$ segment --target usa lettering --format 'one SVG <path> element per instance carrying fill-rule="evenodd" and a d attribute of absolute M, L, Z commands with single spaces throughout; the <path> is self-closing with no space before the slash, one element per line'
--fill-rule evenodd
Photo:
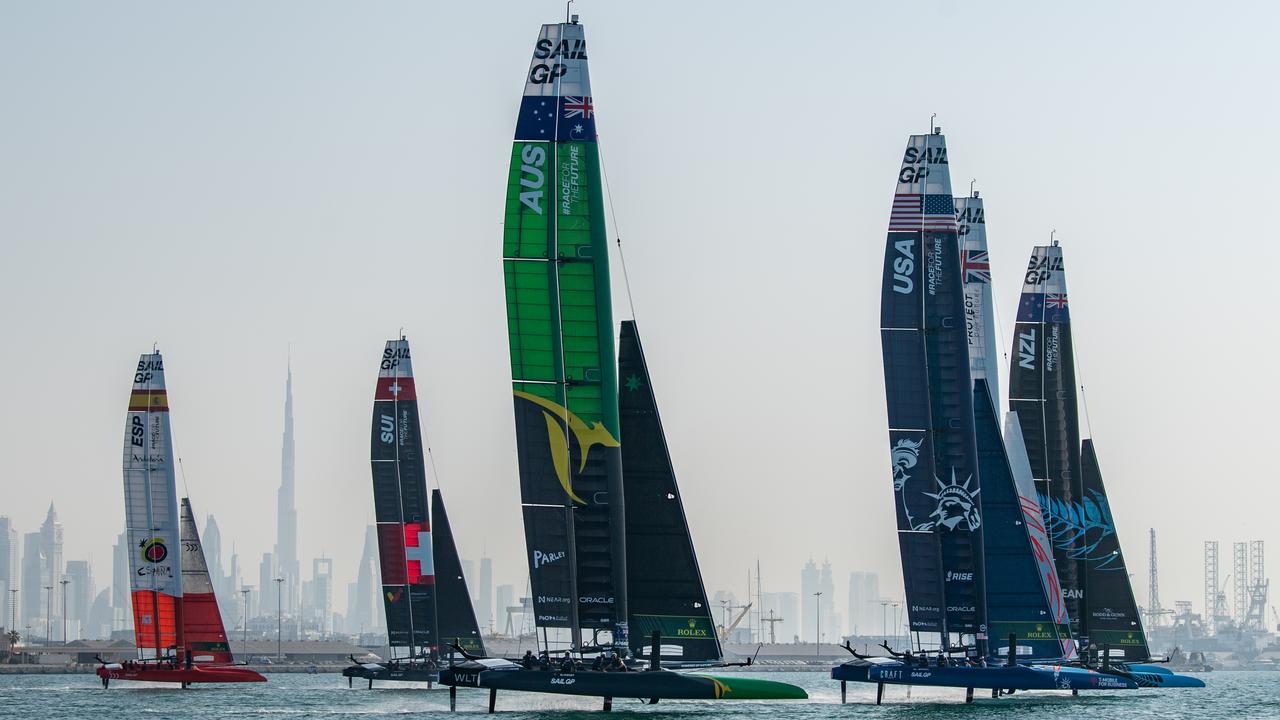
<path fill-rule="evenodd" d="M 900 256 L 895 258 L 892 264 L 894 281 L 893 290 L 898 293 L 909 294 L 913 291 L 914 285 L 911 275 L 914 271 L 914 252 L 913 247 L 914 241 L 896 241 L 894 245 Z"/>
<path fill-rule="evenodd" d="M 543 202 L 545 194 L 545 186 L 546 174 L 543 168 L 546 162 L 547 154 L 545 147 L 530 144 L 524 146 L 521 153 L 520 186 L 525 189 L 519 193 L 520 202 L 538 215 L 543 214 Z"/>

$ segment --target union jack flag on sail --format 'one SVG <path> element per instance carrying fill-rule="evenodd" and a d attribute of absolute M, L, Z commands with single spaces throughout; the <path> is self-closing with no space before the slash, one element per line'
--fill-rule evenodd
<path fill-rule="evenodd" d="M 579 117 L 586 119 L 591 119 L 593 112 L 593 107 L 590 97 L 579 97 L 565 96 L 563 105 L 564 119 Z"/>
<path fill-rule="evenodd" d="M 988 250 L 965 250 L 962 262 L 962 268 L 964 272 L 964 283 L 974 282 L 991 283 L 992 277 Z"/>
<path fill-rule="evenodd" d="M 1046 295 L 1045 300 L 1045 305 L 1046 309 L 1065 309 L 1068 305 L 1067 294 L 1055 294 L 1051 293 Z"/>

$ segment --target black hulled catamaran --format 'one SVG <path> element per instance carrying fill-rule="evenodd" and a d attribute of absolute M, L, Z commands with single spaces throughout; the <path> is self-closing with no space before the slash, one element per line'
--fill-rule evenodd
<path fill-rule="evenodd" d="M 884 657 L 860 656 L 833 669 L 832 678 L 846 681 L 876 682 L 878 703 L 887 684 L 965 687 L 970 701 L 975 687 L 991 689 L 994 696 L 1018 689 L 1119 689 L 1203 686 L 1199 680 L 1175 675 L 1163 667 L 1077 662 L 1067 599 L 1077 577 L 1054 560 L 1050 537 L 1062 563 L 1075 563 L 1078 537 L 1056 530 L 1048 507 L 1053 495 L 1038 494 L 1032 468 L 1045 465 L 1045 426 L 1030 427 L 1011 412 L 1003 439 L 999 431 L 989 256 L 985 242 L 985 211 L 977 195 L 956 202 L 953 215 L 945 140 L 937 130 L 910 139 L 901 167 L 890 220 L 882 292 L 882 333 L 894 487 L 910 627 L 916 647 Z M 1074 428 L 1074 380 L 1058 378 L 1057 399 L 1070 395 L 1071 406 L 1055 408 L 1058 430 Z M 1023 396 L 1031 381 L 1013 377 L 1014 410 L 1029 411 Z M 1057 452 L 1056 476 L 1073 472 L 1070 452 Z M 1047 414 L 1042 393 L 1034 410 Z M 1050 305 L 1065 307 L 1065 292 Z"/>
<path fill-rule="evenodd" d="M 1018 418 L 1059 568 L 1067 570 L 1061 575 L 1064 597 L 1072 611 L 1073 628 L 1082 645 L 1094 656 L 1107 650 L 1110 662 L 1142 662 L 1150 659 L 1149 648 L 1116 531 L 1092 439 L 1081 440 L 1077 413 L 1075 360 L 1062 248 L 1055 243 L 1034 248 L 1027 267 L 1018 312 L 1010 368 L 1011 385 L 1010 408 Z"/>
<path fill-rule="evenodd" d="M 443 669 L 440 676 L 456 700 L 456 687 L 488 688 L 491 712 L 499 689 L 602 697 L 607 710 L 614 696 L 659 699 L 802 699 L 801 689 L 778 682 L 672 672 L 672 666 L 703 666 L 722 662 L 635 325 L 623 324 L 621 367 L 616 361 L 602 187 L 584 32 L 576 17 L 568 22 L 544 25 L 535 44 L 518 119 L 508 178 L 503 251 L 520 489 L 536 624 L 542 633 L 543 651 L 553 656 L 546 670 L 478 655 Z M 618 657 L 626 669 L 612 672 L 583 669 L 580 662 L 602 656 Z M 619 374 L 626 388 L 619 398 Z"/>
<path fill-rule="evenodd" d="M 371 426 L 371 463 L 383 601 L 392 658 L 379 662 L 355 662 L 342 671 L 351 684 L 354 678 L 367 679 L 370 689 L 374 680 L 434 682 L 438 679 L 442 644 L 454 644 L 468 652 L 483 654 L 484 648 L 440 491 L 435 489 L 428 500 L 424 451 L 409 343 L 404 337 L 387 341 L 380 363 Z"/>

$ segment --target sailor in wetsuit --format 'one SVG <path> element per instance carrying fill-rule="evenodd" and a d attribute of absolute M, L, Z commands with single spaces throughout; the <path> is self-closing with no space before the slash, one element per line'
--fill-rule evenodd
<path fill-rule="evenodd" d="M 569 651 L 565 651 L 561 663 L 560 668 L 561 672 L 571 673 L 575 671 L 575 664 Z"/>
<path fill-rule="evenodd" d="M 531 650 L 527 650 L 519 663 L 526 669 L 531 670 L 537 666 L 538 662 Z"/>

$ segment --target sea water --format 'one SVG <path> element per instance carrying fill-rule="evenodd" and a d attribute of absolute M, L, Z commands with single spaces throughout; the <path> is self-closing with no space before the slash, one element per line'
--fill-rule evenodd
<path fill-rule="evenodd" d="M 667 701 L 651 707 L 635 699 L 616 698 L 613 712 L 653 718 L 709 719 L 768 718 L 896 718 L 915 720 L 950 718 L 1005 718 L 1020 720 L 1054 718 L 1091 720 L 1153 718 L 1163 720 L 1221 718 L 1240 720 L 1280 717 L 1280 672 L 1214 672 L 1201 675 L 1208 687 L 1201 689 L 1082 692 L 1077 698 L 1067 693 L 1039 691 L 992 699 L 988 691 L 975 690 L 975 703 L 965 706 L 963 689 L 886 687 L 884 705 L 874 705 L 874 685 L 848 684 L 848 704 L 840 705 L 839 683 L 818 672 L 774 673 L 741 673 L 805 687 L 810 700 L 779 702 Z M 352 689 L 340 674 L 318 674 L 270 674 L 267 683 L 228 685 L 197 685 L 185 690 L 172 685 L 114 682 L 106 691 L 94 675 L 0 675 L 0 718 L 30 718 L 34 720 L 145 720 L 265 719 L 286 720 L 310 718 L 367 720 L 384 717 L 449 717 L 447 689 L 416 684 L 385 682 L 370 690 L 359 680 Z M 599 718 L 600 699 L 505 692 L 498 695 L 497 711 L 507 718 Z M 458 712 L 473 715 L 486 713 L 488 693 L 484 690 L 459 689 Z"/>

